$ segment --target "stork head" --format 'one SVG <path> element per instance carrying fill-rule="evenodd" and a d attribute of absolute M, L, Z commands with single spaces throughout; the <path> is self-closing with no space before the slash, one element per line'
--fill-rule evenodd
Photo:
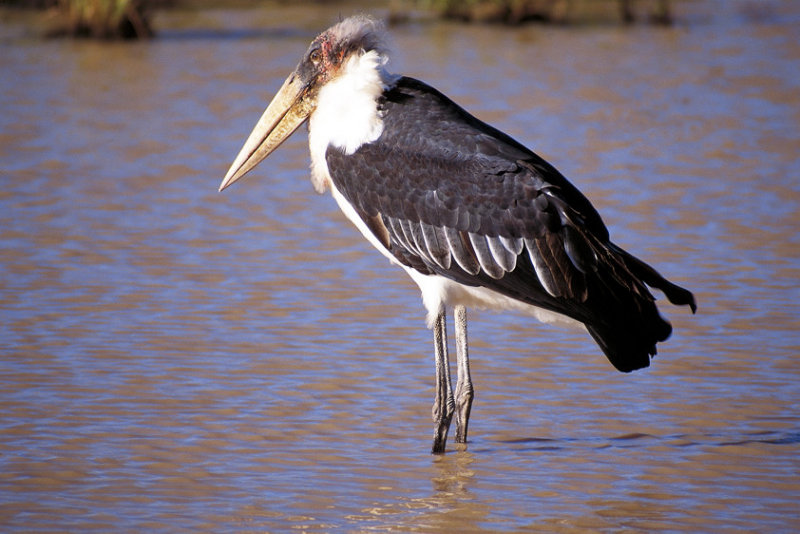
<path fill-rule="evenodd" d="M 351 57 L 374 51 L 383 53 L 381 24 L 368 16 L 353 16 L 342 21 L 323 32 L 315 38 L 295 69 L 288 77 L 259 120 L 228 171 L 220 186 L 220 192 L 246 174 L 271 153 L 299 127 L 315 110 L 321 88 L 341 75 Z"/>

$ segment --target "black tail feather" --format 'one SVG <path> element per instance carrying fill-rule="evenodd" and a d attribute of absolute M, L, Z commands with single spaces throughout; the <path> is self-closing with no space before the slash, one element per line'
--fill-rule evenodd
<path fill-rule="evenodd" d="M 587 329 L 611 362 L 619 371 L 628 372 L 649 366 L 651 357 L 657 354 L 656 344 L 669 338 L 672 331 L 672 325 L 660 315 L 654 299 L 643 284 L 662 291 L 670 302 L 677 305 L 689 305 L 693 313 L 697 310 L 693 293 L 667 280 L 648 264 L 610 243 L 607 249 L 615 259 L 610 258 L 606 265 L 611 271 L 599 274 L 605 294 L 600 297 L 605 311 L 597 320 L 586 323 Z"/>
<path fill-rule="evenodd" d="M 608 327 L 587 325 L 587 330 L 616 369 L 622 372 L 629 372 L 650 366 L 650 357 L 657 355 L 656 343 L 667 339 L 671 333 L 672 329 L 670 323 L 658 317 L 659 323 L 655 331 L 639 331 L 635 325 L 624 329 L 620 327 Z"/>
<path fill-rule="evenodd" d="M 696 313 L 697 307 L 693 294 L 689 291 L 667 280 L 648 264 L 620 248 L 612 244 L 614 251 L 620 254 L 631 272 L 649 286 L 661 290 L 672 304 L 679 305 L 689 305 L 693 314 Z"/>

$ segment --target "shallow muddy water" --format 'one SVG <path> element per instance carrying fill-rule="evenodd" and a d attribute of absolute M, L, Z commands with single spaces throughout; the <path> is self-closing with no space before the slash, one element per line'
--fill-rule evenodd
<path fill-rule="evenodd" d="M 421 78 L 547 158 L 587 194 L 604 217 L 614 240 L 697 294 L 698 315 L 663 304 L 676 330 L 649 368 L 626 376 L 613 370 L 587 333 L 546 326 L 513 314 L 470 313 L 470 343 L 476 395 L 467 447 L 449 446 L 445 456 L 430 456 L 433 347 L 416 286 L 368 245 L 326 196 L 315 195 L 308 180 L 307 138 L 301 131 L 242 182 L 219 195 L 218 183 L 264 107 L 316 33 L 337 18 L 341 9 L 212 11 L 159 15 L 160 39 L 144 43 L 39 42 L 7 20 L 2 28 L 0 151 L 0 520 L 3 531 L 423 531 L 791 531 L 800 528 L 800 305 L 800 75 L 799 8 L 794 2 L 717 2 L 686 4 L 675 28 L 601 26 L 499 28 L 420 23 L 391 28 L 392 70 Z"/>

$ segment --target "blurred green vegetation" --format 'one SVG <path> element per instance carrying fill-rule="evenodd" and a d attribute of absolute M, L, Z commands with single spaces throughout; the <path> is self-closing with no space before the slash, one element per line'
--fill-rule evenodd
<path fill-rule="evenodd" d="M 518 24 L 530 21 L 565 23 L 571 22 L 577 17 L 590 20 L 606 19 L 610 16 L 616 16 L 621 22 L 630 23 L 640 18 L 652 23 L 665 24 L 671 23 L 671 11 L 670 0 L 413 0 L 418 7 L 436 12 L 443 17 L 468 21 L 487 22 L 499 22 L 509 24 Z"/>
<path fill-rule="evenodd" d="M 61 14 L 60 21 L 64 25 L 53 29 L 54 34 L 62 33 L 66 35 L 106 39 L 119 38 L 130 39 L 151 37 L 153 33 L 149 23 L 145 3 L 139 0 L 60 0 L 56 6 Z"/>
<path fill-rule="evenodd" d="M 172 0 L 0 0 L 0 6 L 24 9 L 33 9 L 46 10 L 47 16 L 45 35 L 52 37 L 66 36 L 105 39 L 135 39 L 153 37 L 153 32 L 149 20 L 149 15 L 154 8 L 169 5 Z"/>
<path fill-rule="evenodd" d="M 388 9 L 390 22 L 401 22 L 414 13 L 472 22 L 488 22 L 516 24 L 532 21 L 547 23 L 570 23 L 612 21 L 629 23 L 638 20 L 662 24 L 671 24 L 671 0 L 381 0 L 368 5 L 375 9 Z M 346 0 L 233 0 L 229 1 L 215 0 L 0 0 L 0 5 L 21 8 L 48 9 L 50 23 L 45 33 L 50 36 L 63 36 L 105 39 L 127 39 L 148 38 L 154 35 L 149 19 L 154 10 L 166 8 L 233 8 L 302 3 L 313 9 L 315 4 L 341 5 L 345 11 L 349 4 L 360 10 L 364 9 L 364 2 L 351 3 Z"/>

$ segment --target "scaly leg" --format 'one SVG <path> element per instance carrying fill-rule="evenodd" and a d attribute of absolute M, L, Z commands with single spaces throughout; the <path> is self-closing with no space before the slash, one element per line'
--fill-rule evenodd
<path fill-rule="evenodd" d="M 466 443 L 469 417 L 474 396 L 474 391 L 470 373 L 467 334 L 467 322 L 466 307 L 458 305 L 454 308 L 456 346 L 457 354 L 457 383 L 455 393 L 456 443 Z"/>
<path fill-rule="evenodd" d="M 437 454 L 444 453 L 449 427 L 455 407 L 450 377 L 446 327 L 446 312 L 443 306 L 436 320 L 434 327 L 435 361 L 436 371 L 436 394 L 432 412 L 433 420 L 435 424 L 432 453 Z"/>

